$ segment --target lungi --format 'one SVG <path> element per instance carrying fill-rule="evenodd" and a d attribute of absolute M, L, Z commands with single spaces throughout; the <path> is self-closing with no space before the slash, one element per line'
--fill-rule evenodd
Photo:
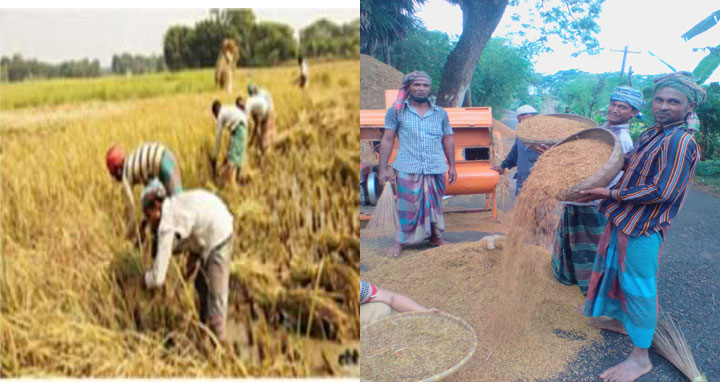
<path fill-rule="evenodd" d="M 413 174 L 397 172 L 397 207 L 400 225 L 400 229 L 396 234 L 396 242 L 407 245 L 416 243 L 433 236 L 440 237 L 445 228 L 442 210 L 442 200 L 446 187 L 446 174 Z"/>
<path fill-rule="evenodd" d="M 621 322 L 636 347 L 645 349 L 650 347 L 654 335 L 657 319 L 657 288 L 658 266 L 663 238 L 662 233 L 656 232 L 646 236 L 631 237 L 620 231 L 610 223 L 608 223 L 601 238 L 593 268 L 584 312 L 584 316 L 608 316 Z"/>
<path fill-rule="evenodd" d="M 558 281 L 566 285 L 577 285 L 583 294 L 587 296 L 588 287 L 599 242 L 607 220 L 604 215 L 597 212 L 597 206 L 587 206 L 565 205 L 564 210 L 557 228 L 551 263 L 553 274 Z"/>

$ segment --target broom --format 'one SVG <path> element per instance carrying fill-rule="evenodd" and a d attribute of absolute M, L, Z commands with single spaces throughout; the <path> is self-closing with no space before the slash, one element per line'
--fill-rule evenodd
<path fill-rule="evenodd" d="M 374 210 L 371 218 L 367 225 L 367 234 L 371 237 L 383 237 L 394 236 L 396 230 L 399 226 L 398 213 L 396 208 L 393 190 L 390 182 L 386 181 L 380 197 Z"/>
<path fill-rule="evenodd" d="M 673 319 L 667 313 L 662 313 L 657 325 L 652 344 L 654 349 L 671 363 L 679 370 L 692 382 L 707 382 L 707 378 L 701 373 L 697 367 L 693 356 L 683 334 Z"/>

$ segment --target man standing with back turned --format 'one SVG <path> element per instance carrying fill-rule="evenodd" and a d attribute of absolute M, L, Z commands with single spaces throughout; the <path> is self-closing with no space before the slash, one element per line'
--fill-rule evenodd
<path fill-rule="evenodd" d="M 651 371 L 652 367 L 648 354 L 657 323 L 657 291 L 658 261 L 666 230 L 681 206 L 692 179 L 699 156 L 697 145 L 685 122 L 686 118 L 705 98 L 705 90 L 696 84 L 688 72 L 669 74 L 655 79 L 652 109 L 655 124 L 647 129 L 636 141 L 634 150 L 618 183 L 613 189 L 597 188 L 581 191 L 588 196 L 583 201 L 602 199 L 599 210 L 608 220 L 598 246 L 589 285 L 584 315 L 592 318 L 590 324 L 604 329 L 628 333 L 634 349 L 625 361 L 604 371 L 600 376 L 605 382 L 630 382 Z"/>
<path fill-rule="evenodd" d="M 395 103 L 388 109 L 385 119 L 385 127 L 380 146 L 380 157 L 379 180 L 383 183 L 390 178 L 388 164 L 393 148 L 395 138 L 397 134 L 399 147 L 393 166 L 397 173 L 397 206 L 401 229 L 396 233 L 395 244 L 385 252 L 392 257 L 398 256 L 405 246 L 417 243 L 428 238 L 431 245 L 444 245 L 441 235 L 444 230 L 444 220 L 442 212 L 442 201 L 446 187 L 446 171 L 451 185 L 457 178 L 455 166 L 453 133 L 447 113 L 444 109 L 431 103 L 428 99 L 432 80 L 425 72 L 417 71 L 405 75 Z"/>

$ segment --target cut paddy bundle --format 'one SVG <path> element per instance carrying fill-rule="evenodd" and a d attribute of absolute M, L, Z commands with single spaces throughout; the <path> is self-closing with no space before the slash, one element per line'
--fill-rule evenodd
<path fill-rule="evenodd" d="M 361 352 L 360 363 L 362 380 L 375 382 L 418 381 L 436 381 L 447 377 L 467 362 L 473 355 L 477 347 L 477 338 L 474 330 L 468 323 L 461 319 L 446 313 L 418 312 L 409 312 L 390 316 L 361 329 Z"/>
<path fill-rule="evenodd" d="M 382 193 L 374 210 L 371 219 L 368 223 L 367 228 L 368 236 L 373 237 L 386 237 L 393 236 L 399 227 L 398 213 L 396 206 L 392 187 L 390 182 L 386 180 Z"/>
<path fill-rule="evenodd" d="M 507 207 L 510 201 L 509 182 L 509 177 L 507 171 L 504 171 L 499 177 L 499 179 L 495 189 L 497 204 L 502 210 Z M 497 132 L 493 132 L 492 150 L 493 154 L 492 163 L 495 165 L 500 166 L 502 161 L 507 155 L 507 154 L 503 147 L 501 135 Z"/>
<path fill-rule="evenodd" d="M 698 369 L 691 351 L 682 332 L 674 320 L 667 313 L 662 313 L 658 321 L 652 344 L 653 348 L 677 368 L 692 382 L 707 382 L 707 379 Z"/>
<path fill-rule="evenodd" d="M 526 146 L 536 150 L 542 145 L 551 146 L 572 135 L 588 128 L 597 128 L 598 126 L 594 121 L 587 118 L 575 115 L 557 114 L 551 115 L 540 115 L 526 119 L 520 122 L 516 130 L 517 138 L 521 140 Z"/>

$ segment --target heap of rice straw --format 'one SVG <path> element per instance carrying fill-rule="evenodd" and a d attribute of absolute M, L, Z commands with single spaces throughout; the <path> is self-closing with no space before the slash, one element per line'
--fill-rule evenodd
<path fill-rule="evenodd" d="M 707 378 L 700 372 L 696 365 L 694 358 L 682 332 L 679 328 L 674 320 L 666 313 L 662 313 L 657 325 L 652 344 L 652 347 L 678 369 L 692 382 L 707 382 Z"/>
<path fill-rule="evenodd" d="M 461 364 L 474 353 L 477 343 L 475 334 L 471 327 L 456 317 L 440 313 L 423 313 L 414 312 L 391 316 L 370 325 L 362 330 L 360 367 L 362 380 L 377 382 L 420 381 L 430 379 L 437 380 L 452 373 Z"/>
<path fill-rule="evenodd" d="M 508 333 L 512 336 L 520 337 L 524 335 L 523 331 L 516 328 L 515 322 L 531 319 L 532 312 L 526 307 L 526 301 L 537 300 L 535 286 L 542 283 L 542 278 L 546 276 L 547 264 L 541 259 L 528 255 L 527 241 L 547 245 L 553 238 L 558 219 L 556 211 L 558 204 L 557 197 L 566 190 L 595 173 L 607 160 L 613 148 L 605 142 L 589 139 L 581 139 L 568 142 L 552 148 L 539 157 L 516 200 L 513 212 L 511 225 L 504 248 L 505 254 L 501 267 L 502 276 L 500 286 L 506 292 L 503 296 L 503 301 L 497 304 L 497 314 L 493 316 L 491 325 L 495 330 Z"/>
<path fill-rule="evenodd" d="M 384 237 L 393 236 L 399 227 L 398 213 L 396 208 L 393 190 L 390 182 L 386 180 L 383 191 L 374 210 L 370 221 L 368 222 L 366 231 L 369 237 Z"/>
<path fill-rule="evenodd" d="M 552 116 L 539 115 L 520 122 L 516 129 L 516 136 L 522 139 L 535 140 L 560 140 L 588 128 L 589 127 L 581 122 Z"/>

